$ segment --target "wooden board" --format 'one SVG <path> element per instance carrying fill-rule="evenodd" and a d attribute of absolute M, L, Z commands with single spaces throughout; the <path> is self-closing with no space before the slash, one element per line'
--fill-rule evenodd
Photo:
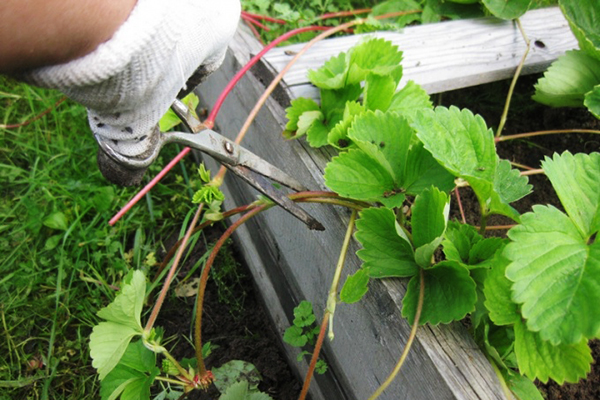
<path fill-rule="evenodd" d="M 511 77 L 520 61 L 527 46 L 515 22 L 489 18 L 453 21 L 409 27 L 402 32 L 381 32 L 329 39 L 316 44 L 292 68 L 283 78 L 292 93 L 292 97 L 318 97 L 318 90 L 307 81 L 306 70 L 319 68 L 326 60 L 342 51 L 346 51 L 366 37 L 375 36 L 390 40 L 404 52 L 404 74 L 400 86 L 412 79 L 431 94 L 486 83 Z M 577 47 L 577 42 L 570 30 L 567 22 L 557 7 L 529 11 L 520 20 L 528 37 L 533 43 L 522 74 L 541 72 L 554 60 L 566 51 Z M 275 49 L 266 54 L 265 60 L 277 71 L 281 71 L 303 45 L 299 44 Z"/>
<path fill-rule="evenodd" d="M 322 314 L 349 217 L 348 210 L 330 206 L 308 205 L 304 208 L 326 226 L 326 232 L 310 231 L 293 217 L 278 209 L 273 209 L 256 217 L 238 230 L 236 240 L 280 335 L 292 324 L 294 307 L 303 299 L 313 302 L 318 316 Z M 392 370 L 408 337 L 410 327 L 400 315 L 401 299 L 405 291 L 405 284 L 399 279 L 372 281 L 368 295 L 358 304 L 338 306 L 334 322 L 335 340 L 324 345 L 324 356 L 330 367 L 330 372 L 313 380 L 310 393 L 313 400 L 362 400 L 368 398 Z M 461 324 L 420 327 L 414 346 L 400 375 L 380 399 L 389 400 L 504 399 L 500 385 L 490 365 Z M 411 28 L 432 30 L 421 42 L 415 43 L 413 51 L 423 55 L 419 66 L 410 52 L 406 53 L 406 74 L 413 79 L 427 79 L 426 86 L 430 92 L 472 84 L 475 65 L 505 64 L 520 59 L 520 36 L 515 34 L 511 24 L 487 20 L 463 22 L 480 30 L 478 48 L 472 51 L 465 42 L 463 51 L 470 57 L 455 54 L 462 41 L 471 38 L 457 22 Z M 289 173 L 312 189 L 325 189 L 322 174 L 330 150 L 313 150 L 301 141 L 286 142 L 280 137 L 284 124 L 284 108 L 274 100 L 269 100 L 252 127 L 243 145 Z M 245 27 L 240 26 L 223 66 L 203 84 L 199 93 L 203 105 L 212 105 L 227 82 L 261 47 Z M 234 138 L 267 82 L 261 82 L 264 70 L 244 78 L 225 103 L 217 122 L 217 131 Z M 254 201 L 257 193 L 234 177 L 228 176 L 224 186 L 227 209 Z M 436 37 L 453 38 L 454 46 L 451 51 L 439 46 L 429 51 L 433 54 L 442 52 L 455 61 L 448 66 L 441 55 L 441 61 L 425 57 L 425 46 Z M 492 49 L 483 39 L 496 35 L 495 30 L 507 28 L 512 33 L 503 40 L 514 47 L 508 53 Z M 354 254 L 358 247 L 353 241 L 342 279 L 359 269 L 360 262 Z M 318 48 L 308 59 L 317 63 L 336 53 L 342 48 L 328 46 Z M 299 350 L 283 345 L 292 366 L 297 366 L 299 378 L 304 375 L 308 364 L 295 362 Z M 548 55 L 559 41 L 572 44 L 571 39 L 551 40 L 540 32 L 531 38 L 544 40 Z M 347 47 L 359 38 L 335 39 Z M 498 79 L 500 72 L 479 81 Z M 547 64 L 557 53 L 545 57 L 543 63 Z M 302 74 L 296 70 L 288 83 Z M 547 52 L 534 48 L 534 56 Z M 276 57 L 269 57 L 273 65 L 277 66 Z M 209 167 L 216 171 L 216 166 L 208 160 Z M 559 29 L 566 37 L 565 26 Z M 435 83 L 435 75 L 443 80 Z M 447 69 L 445 74 L 434 72 Z M 549 26 L 548 20 L 539 23 Z"/>

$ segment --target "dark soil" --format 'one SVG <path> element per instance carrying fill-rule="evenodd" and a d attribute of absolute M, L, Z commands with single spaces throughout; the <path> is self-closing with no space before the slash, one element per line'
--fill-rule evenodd
<path fill-rule="evenodd" d="M 230 245 L 224 254 L 218 257 L 212 270 L 219 274 L 210 277 L 204 301 L 203 332 L 203 343 L 210 342 L 214 347 L 211 354 L 205 361 L 208 369 L 218 367 L 232 360 L 242 360 L 252 363 L 262 375 L 262 381 L 258 388 L 276 400 L 297 400 L 302 384 L 294 375 L 284 356 L 279 336 L 265 311 L 265 306 L 258 297 L 249 271 Z M 194 350 L 185 337 L 193 338 L 192 323 L 195 297 L 177 297 L 173 295 L 164 305 L 157 325 L 165 328 L 165 338 L 176 337 L 176 344 L 172 353 L 177 359 L 194 357 Z M 196 390 L 187 395 L 186 400 L 217 400 L 221 393 L 213 386 L 205 392 Z M 178 277 L 183 279 L 190 267 L 205 253 L 206 249 L 201 243 L 194 251 L 195 256 L 184 265 Z M 212 228 L 205 232 L 208 243 L 213 242 L 223 232 L 218 228 Z M 235 268 L 222 273 L 217 272 L 225 263 L 232 262 L 233 257 Z"/>
<path fill-rule="evenodd" d="M 595 118 L 585 109 L 555 109 L 541 105 L 531 100 L 538 75 L 519 79 L 503 135 L 507 135 L 546 130 L 571 129 L 600 129 L 600 121 Z M 501 158 L 534 168 L 541 168 L 541 161 L 555 153 L 561 153 L 567 150 L 573 153 L 588 153 L 600 151 L 600 137 L 590 134 L 574 134 L 570 133 L 539 136 L 521 140 L 504 141 L 497 144 L 497 152 Z M 489 126 L 496 131 L 504 105 L 505 97 L 509 87 L 510 81 L 502 81 L 488 85 L 444 93 L 441 99 L 441 105 L 454 105 L 460 108 L 467 108 L 475 113 L 483 116 Z M 600 341 L 596 340 L 590 343 L 593 357 L 596 361 L 592 366 L 592 370 L 586 379 L 577 384 L 565 384 L 561 386 L 551 381 L 546 384 L 538 383 L 538 387 L 547 400 L 600 400 Z M 562 209 L 559 201 L 548 179 L 543 175 L 531 175 L 528 180 L 533 186 L 533 192 L 512 205 L 521 213 L 531 211 L 532 206 L 538 204 L 550 204 Z M 463 188 L 459 191 L 467 223 L 478 225 L 480 213 L 477 200 L 470 188 Z M 510 225 L 513 221 L 502 217 L 492 217 L 487 225 Z M 457 205 L 456 197 L 453 193 L 453 207 L 450 217 L 461 221 L 461 214 Z M 493 230 L 488 234 L 496 236 L 504 236 L 507 230 Z"/>

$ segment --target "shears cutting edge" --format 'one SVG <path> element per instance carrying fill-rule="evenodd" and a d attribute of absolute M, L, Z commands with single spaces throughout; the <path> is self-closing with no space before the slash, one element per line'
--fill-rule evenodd
<path fill-rule="evenodd" d="M 135 169 L 144 168 L 150 165 L 157 157 L 162 147 L 169 143 L 179 143 L 198 150 L 209 155 L 294 216 L 306 224 L 312 230 L 324 230 L 323 225 L 276 188 L 271 180 L 295 191 L 306 191 L 306 187 L 289 175 L 251 152 L 202 124 L 181 101 L 176 100 L 170 107 L 192 133 L 176 132 L 158 132 L 154 135 L 156 142 L 151 153 L 143 158 L 125 156 L 115 151 L 106 139 L 96 136 L 97 141 L 104 152 L 116 161 L 125 166 Z"/>

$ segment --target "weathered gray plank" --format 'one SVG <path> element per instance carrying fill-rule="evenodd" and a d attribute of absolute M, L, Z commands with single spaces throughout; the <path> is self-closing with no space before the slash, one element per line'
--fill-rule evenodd
<path fill-rule="evenodd" d="M 306 209 L 327 227 L 325 232 L 310 231 L 293 217 L 278 209 L 271 210 L 257 217 L 237 232 L 237 240 L 271 316 L 281 334 L 291 324 L 293 307 L 304 298 L 312 301 L 321 316 L 349 215 L 348 211 L 330 206 L 307 205 Z M 401 299 L 406 287 L 400 280 L 373 281 L 368 295 L 358 305 L 339 305 L 334 322 L 336 336 L 334 341 L 325 343 L 324 353 L 332 371 L 316 380 L 311 387 L 312 399 L 365 399 L 382 383 L 395 364 L 411 329 L 400 315 Z M 412 351 L 401 374 L 381 398 L 419 400 L 442 399 L 503 399 L 501 388 L 489 364 L 460 324 L 420 328 Z M 243 145 L 288 172 L 312 189 L 324 188 L 322 171 L 328 156 L 326 152 L 309 149 L 300 141 L 285 142 L 281 137 L 285 111 L 277 102 L 270 100 L 255 122 Z M 211 105 L 228 80 L 260 47 L 242 26 L 223 66 L 203 84 L 200 93 L 202 104 Z M 217 130 L 229 136 L 235 135 L 264 87 L 256 77 L 245 77 L 226 102 L 217 123 Z M 254 201 L 255 193 L 234 178 L 228 177 L 224 189 L 227 195 L 226 208 Z M 359 267 L 360 262 L 354 254 L 358 244 L 352 243 L 343 279 Z M 292 365 L 297 365 L 302 376 L 307 364 L 296 364 L 297 350 L 284 346 Z"/>
<path fill-rule="evenodd" d="M 421 85 L 429 93 L 436 93 L 490 82 L 511 77 L 527 47 L 515 22 L 491 18 L 481 19 L 452 21 L 404 28 L 402 33 L 385 32 L 328 39 L 313 46 L 285 76 L 284 81 L 289 87 L 294 97 L 318 98 L 318 91 L 308 82 L 306 74 L 309 69 L 316 69 L 332 56 L 349 49 L 368 35 L 389 39 L 404 52 L 404 75 L 401 86 L 410 79 Z M 528 38 L 538 44 L 532 47 L 523 70 L 524 74 L 544 71 L 550 63 L 566 51 L 577 47 L 577 42 L 570 30 L 567 22 L 557 7 L 529 11 L 520 19 Z M 280 72 L 303 45 L 299 44 L 275 49 L 267 54 L 265 60 Z"/>

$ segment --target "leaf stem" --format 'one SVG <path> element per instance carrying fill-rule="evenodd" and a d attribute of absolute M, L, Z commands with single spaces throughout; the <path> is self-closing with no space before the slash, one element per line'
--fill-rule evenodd
<path fill-rule="evenodd" d="M 360 211 L 365 208 L 368 208 L 363 205 L 358 204 L 354 202 L 344 201 L 339 199 L 319 198 L 308 198 L 302 201 L 308 203 L 313 203 L 330 204 L 344 207 L 355 210 Z"/>
<path fill-rule="evenodd" d="M 481 223 L 479 229 L 479 234 L 483 236 L 485 235 L 485 231 L 486 231 L 489 214 L 483 210 L 483 206 L 482 208 L 481 215 Z"/>
<path fill-rule="evenodd" d="M 329 312 L 327 309 L 323 317 L 318 337 L 316 342 L 315 347 L 304 381 L 301 393 L 300 394 L 298 400 L 304 400 L 307 396 L 310 385 L 322 346 L 329 321 Z"/>
<path fill-rule="evenodd" d="M 210 254 L 202 271 L 197 296 L 195 323 L 194 342 L 197 362 L 198 364 L 198 374 L 201 379 L 208 375 L 202 354 L 202 326 L 203 304 L 209 272 L 220 249 L 226 241 L 236 229 L 252 217 L 274 205 L 269 203 L 261 205 L 249 211 L 232 224 L 223 234 L 218 240 Z"/>
<path fill-rule="evenodd" d="M 380 396 L 386 388 L 390 385 L 397 375 L 402 367 L 414 341 L 418 327 L 421 314 L 423 308 L 425 289 L 425 283 L 424 270 L 420 267 L 420 283 L 419 296 L 412 329 L 411 330 L 410 335 L 400 358 L 393 371 L 386 380 L 373 394 L 368 400 L 373 400 Z"/>
<path fill-rule="evenodd" d="M 466 218 L 460 195 L 459 190 L 459 186 L 455 187 L 455 193 L 461 216 L 462 222 L 464 224 L 466 224 Z"/>
<path fill-rule="evenodd" d="M 192 234 L 202 212 L 204 204 L 200 204 L 195 214 L 191 223 L 186 232 L 176 255 L 173 263 L 166 278 L 158 298 L 153 308 L 144 330 L 147 332 L 151 331 L 161 308 L 164 302 L 166 295 L 183 254 L 187 243 Z"/>
<path fill-rule="evenodd" d="M 600 134 L 600 130 L 582 129 L 565 129 L 561 130 L 550 130 L 530 132 L 518 134 L 495 137 L 495 141 L 496 143 L 510 140 L 526 138 L 543 135 L 555 134 L 578 133 L 583 133 Z"/>
<path fill-rule="evenodd" d="M 174 379 L 160 376 L 156 376 L 155 379 L 156 380 L 165 382 L 177 385 L 184 386 L 184 387 L 188 385 L 184 382 Z"/>
<path fill-rule="evenodd" d="M 522 164 L 512 161 L 510 161 L 510 163 L 512 166 L 526 170 L 534 170 L 535 168 L 530 167 L 526 165 Z"/>
<path fill-rule="evenodd" d="M 295 202 L 301 202 L 320 203 L 331 204 L 358 210 L 370 207 L 370 204 L 357 200 L 340 197 L 340 196 L 333 192 L 321 191 L 308 191 L 289 194 L 288 197 Z M 172 246 L 161 263 L 155 275 L 154 281 L 159 277 L 163 270 L 170 261 L 183 240 L 182 238 Z M 252 203 L 247 205 L 230 210 L 223 213 L 223 218 L 227 218 L 240 213 L 249 211 L 257 207 L 258 203 Z M 214 221 L 206 221 L 194 229 L 193 234 L 214 223 Z"/>
<path fill-rule="evenodd" d="M 162 354 L 175 366 L 181 375 L 182 376 L 186 379 L 192 383 L 194 379 L 180 364 L 167 350 L 163 348 L 164 350 L 160 353 Z"/>
<path fill-rule="evenodd" d="M 366 8 L 364 9 L 359 9 L 347 11 L 343 11 L 328 13 L 322 15 L 318 17 L 317 16 L 317 20 L 321 20 L 334 18 L 345 17 L 355 16 L 356 15 L 369 13 L 373 10 L 370 8 Z"/>
<path fill-rule="evenodd" d="M 491 357 L 488 356 L 487 358 L 497 376 L 503 391 L 503 393 L 507 400 L 512 400 L 513 397 L 512 397 L 510 388 L 508 387 L 503 375 L 499 368 L 496 364 Z"/>
<path fill-rule="evenodd" d="M 519 19 L 517 17 L 516 23 L 525 41 L 527 46 L 525 51 L 512 79 L 507 96 L 504 109 L 501 118 L 496 135 L 496 137 L 500 137 L 503 129 L 506 122 L 511 101 L 516 84 L 525 62 L 531 47 L 531 42 L 527 36 L 525 32 Z"/>
<path fill-rule="evenodd" d="M 523 176 L 528 176 L 532 175 L 545 174 L 545 171 L 542 169 L 534 169 L 526 171 L 521 171 L 520 175 Z"/>
<path fill-rule="evenodd" d="M 326 308 L 329 315 L 329 332 L 328 336 L 330 341 L 334 340 L 333 323 L 333 319 L 338 299 L 338 289 L 342 271 L 344 266 L 349 245 L 351 240 L 357 214 L 357 210 L 353 210 L 350 219 L 344 240 L 342 246 L 333 279 L 330 288 Z"/>

